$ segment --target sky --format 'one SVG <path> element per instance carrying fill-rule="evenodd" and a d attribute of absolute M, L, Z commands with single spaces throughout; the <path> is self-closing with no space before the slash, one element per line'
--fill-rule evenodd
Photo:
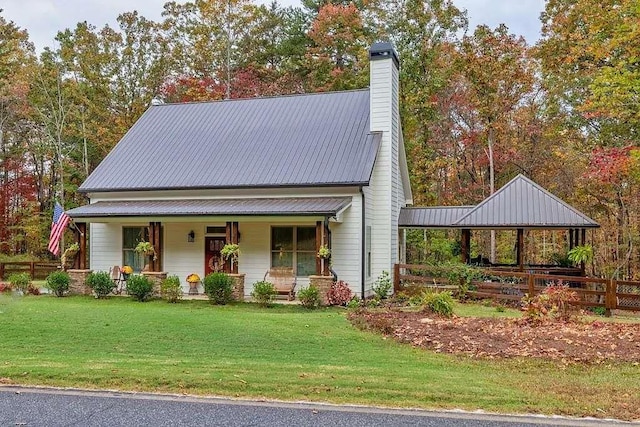
<path fill-rule="evenodd" d="M 107 24 L 117 28 L 116 17 L 123 12 L 136 10 L 148 19 L 159 20 L 166 0 L 2 0 L 0 7 L 3 11 L 2 16 L 7 20 L 12 21 L 19 27 L 27 30 L 39 53 L 45 46 L 53 46 L 56 33 L 67 28 L 74 28 L 76 23 L 85 21 L 99 28 Z M 505 23 L 513 34 L 523 35 L 529 44 L 533 44 L 539 39 L 541 26 L 539 17 L 544 7 L 544 0 L 453 0 L 456 7 L 468 10 L 469 26 L 471 33 L 477 25 L 485 24 L 495 29 L 500 23 Z M 299 0 L 279 0 L 282 5 L 299 5 Z M 257 0 L 268 4 L 269 0 Z"/>

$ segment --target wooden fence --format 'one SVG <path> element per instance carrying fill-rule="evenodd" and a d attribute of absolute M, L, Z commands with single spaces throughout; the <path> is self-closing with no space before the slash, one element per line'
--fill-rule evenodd
<path fill-rule="evenodd" d="M 481 299 L 485 298 L 501 300 L 519 301 L 526 295 L 536 295 L 543 291 L 547 286 L 561 283 L 570 286 L 580 299 L 576 304 L 586 307 L 603 307 L 609 315 L 611 310 L 623 310 L 640 311 L 640 282 L 573 276 L 518 272 L 496 271 L 489 269 L 479 269 L 478 278 L 471 280 L 467 294 L 472 297 Z M 438 269 L 434 273 L 434 267 L 422 265 L 396 264 L 394 268 L 394 292 L 400 292 L 404 286 L 412 284 L 427 286 L 442 285 L 452 285 L 457 287 L 458 283 L 450 283 L 443 273 L 444 269 Z"/>
<path fill-rule="evenodd" d="M 29 274 L 32 280 L 44 279 L 52 272 L 58 270 L 60 264 L 53 262 L 40 262 L 32 261 L 30 262 L 6 262 L 0 263 L 0 280 L 5 280 L 12 274 L 25 272 Z"/>

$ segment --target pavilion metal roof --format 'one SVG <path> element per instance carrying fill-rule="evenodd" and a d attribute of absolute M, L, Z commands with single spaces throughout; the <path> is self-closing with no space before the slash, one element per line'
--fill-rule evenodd
<path fill-rule="evenodd" d="M 110 201 L 102 201 L 72 209 L 66 213 L 73 218 L 137 217 L 144 216 L 210 216 L 221 215 L 244 216 L 333 216 L 347 208 L 351 202 L 351 197 L 313 197 L 301 198 L 258 198 L 214 199 L 160 200 Z"/>
<path fill-rule="evenodd" d="M 463 216 L 454 223 L 455 228 L 479 228 L 490 229 L 539 228 L 543 229 L 592 228 L 599 227 L 598 223 L 549 192 L 528 178 L 520 174 Z"/>
<path fill-rule="evenodd" d="M 522 175 L 518 175 L 499 190 L 476 206 L 438 207 L 422 207 L 402 208 L 399 217 L 399 226 L 406 228 L 443 228 L 466 229 L 508 229 L 529 228 L 552 229 L 587 228 L 599 227 L 598 223 L 549 192 L 531 180 Z"/>
<path fill-rule="evenodd" d="M 269 187 L 334 186 L 368 185 L 381 138 L 380 133 L 371 133 L 369 129 L 369 89 L 362 90 L 210 102 L 154 105 L 149 108 L 80 187 L 80 192 L 104 192 L 108 191 Z"/>
<path fill-rule="evenodd" d="M 401 209 L 399 217 L 399 227 L 412 228 L 453 228 L 453 223 L 474 208 L 472 206 L 448 206 L 444 207 L 407 207 Z"/>

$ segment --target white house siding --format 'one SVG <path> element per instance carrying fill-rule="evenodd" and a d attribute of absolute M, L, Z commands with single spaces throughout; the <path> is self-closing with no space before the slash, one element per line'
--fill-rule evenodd
<path fill-rule="evenodd" d="M 150 221 L 161 221 L 163 229 L 163 270 L 170 275 L 176 275 L 180 278 L 184 291 L 188 290 L 187 275 L 194 273 L 204 276 L 204 241 L 207 226 L 224 226 L 227 221 L 239 221 L 241 255 L 239 260 L 238 271 L 245 274 L 245 297 L 250 295 L 253 283 L 263 279 L 265 272 L 270 268 L 270 238 L 272 225 L 294 225 L 315 226 L 323 217 L 216 217 L 204 218 L 200 217 L 188 218 L 173 217 L 161 218 L 139 218 L 134 222 L 125 218 L 109 218 L 93 220 L 90 225 L 90 238 L 91 246 L 90 269 L 108 271 L 113 265 L 122 265 L 122 226 L 148 226 Z M 355 189 L 340 189 L 333 193 L 312 189 L 305 189 L 305 195 L 310 197 L 351 195 L 353 199 L 352 206 L 346 209 L 340 216 L 340 222 L 331 222 L 333 267 L 340 279 L 348 282 L 353 292 L 359 294 L 361 287 L 360 277 L 361 267 L 361 209 L 361 194 Z M 146 192 L 135 197 L 133 192 L 125 198 L 108 194 L 93 195 L 92 202 L 103 200 L 137 200 L 161 199 L 167 196 L 164 192 Z M 204 192 L 196 191 L 182 192 L 181 196 L 187 199 L 193 198 L 220 197 L 224 190 Z M 260 192 L 262 197 L 291 196 L 291 190 L 281 190 L 277 192 L 269 190 Z M 246 190 L 241 192 L 235 192 L 235 197 L 261 197 L 254 191 Z M 298 287 L 308 286 L 308 278 L 299 278 Z M 195 242 L 187 242 L 187 236 L 192 229 L 195 234 Z M 175 198 L 171 194 L 168 198 Z"/>
<path fill-rule="evenodd" d="M 362 249 L 361 207 L 362 203 L 360 193 L 353 196 L 351 207 L 344 212 L 342 218 L 342 222 L 330 222 L 330 228 L 332 240 L 332 267 L 338 276 L 338 279 L 348 283 L 352 292 L 357 295 L 361 293 Z"/>
<path fill-rule="evenodd" d="M 95 271 L 108 271 L 114 266 L 120 266 L 122 263 L 122 225 L 118 224 L 92 223 L 89 230 L 90 234 L 89 246 L 90 252 L 90 264 L 89 268 Z"/>

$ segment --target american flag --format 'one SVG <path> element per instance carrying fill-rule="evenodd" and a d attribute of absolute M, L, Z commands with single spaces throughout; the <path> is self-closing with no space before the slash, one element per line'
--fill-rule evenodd
<path fill-rule="evenodd" d="M 48 247 L 48 250 L 56 256 L 58 256 L 60 252 L 60 241 L 63 234 L 70 220 L 70 218 L 64 211 L 61 205 L 56 201 L 54 209 L 52 225 Z"/>

